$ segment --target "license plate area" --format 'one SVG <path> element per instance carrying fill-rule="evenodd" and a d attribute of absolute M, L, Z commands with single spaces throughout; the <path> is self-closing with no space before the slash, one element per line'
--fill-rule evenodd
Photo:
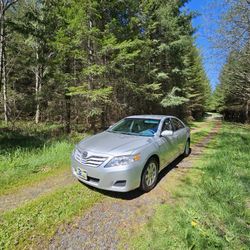
<path fill-rule="evenodd" d="M 82 179 L 87 180 L 88 179 L 87 172 L 86 171 L 81 169 L 82 168 L 78 168 L 77 171 L 77 175 Z"/>

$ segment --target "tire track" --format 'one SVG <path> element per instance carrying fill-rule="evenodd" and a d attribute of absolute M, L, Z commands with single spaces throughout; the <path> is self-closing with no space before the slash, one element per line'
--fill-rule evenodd
<path fill-rule="evenodd" d="M 0 213 L 2 213 L 9 210 L 14 209 L 43 195 L 47 194 L 65 186 L 68 185 L 78 182 L 73 177 L 70 171 L 71 170 L 67 170 L 62 172 L 55 176 L 54 175 L 49 177 L 42 181 L 40 181 L 27 187 L 23 187 L 16 192 L 13 193 L 0 196 Z"/>

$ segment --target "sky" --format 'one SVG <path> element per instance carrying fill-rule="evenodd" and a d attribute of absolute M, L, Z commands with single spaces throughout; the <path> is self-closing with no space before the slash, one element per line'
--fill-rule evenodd
<path fill-rule="evenodd" d="M 208 4 L 208 0 L 191 0 L 186 6 L 189 10 L 198 12 L 200 15 L 193 19 L 193 25 L 197 30 L 195 34 L 197 47 L 200 49 L 203 61 L 204 66 L 211 85 L 213 90 L 218 82 L 219 74 L 225 59 L 217 56 L 208 37 L 209 37 L 208 30 L 214 30 L 216 24 L 211 22 L 207 20 L 208 12 L 207 14 Z M 213 10 L 219 12 L 219 9 Z M 208 27 L 212 25 L 214 27 Z"/>

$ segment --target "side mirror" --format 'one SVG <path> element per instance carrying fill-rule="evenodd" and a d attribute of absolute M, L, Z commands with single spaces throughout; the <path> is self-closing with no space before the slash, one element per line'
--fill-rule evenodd
<path fill-rule="evenodd" d="M 173 131 L 171 130 L 165 130 L 161 133 L 161 137 L 162 136 L 164 137 L 171 136 L 173 135 Z"/>

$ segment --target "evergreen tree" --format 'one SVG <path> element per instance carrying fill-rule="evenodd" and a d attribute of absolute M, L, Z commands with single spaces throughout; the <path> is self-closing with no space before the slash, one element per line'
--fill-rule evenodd
<path fill-rule="evenodd" d="M 250 62 L 249 43 L 247 43 L 245 47 L 242 51 L 238 52 L 232 52 L 222 70 L 220 77 L 220 84 L 216 93 L 217 109 L 223 113 L 226 119 L 243 122 L 249 122 L 250 91 L 250 72 L 249 68 Z"/>
<path fill-rule="evenodd" d="M 31 0 L 21 2 L 11 14 L 17 16 L 10 24 L 12 34 L 8 51 L 9 58 L 14 58 L 15 68 L 10 71 L 9 78 L 12 84 L 9 91 L 13 97 L 12 106 L 12 115 L 21 119 L 35 117 L 35 121 L 55 121 L 64 122 L 66 131 L 70 132 L 71 127 L 83 124 L 86 129 L 90 128 L 96 130 L 109 124 L 129 114 L 140 113 L 171 113 L 182 117 L 191 116 L 198 118 L 205 112 L 210 92 L 210 87 L 202 65 L 201 59 L 192 39 L 194 31 L 191 22 L 193 14 L 182 10 L 187 1 L 175 0 L 144 0 L 112 1 L 108 0 L 98 1 L 54 0 L 50 1 L 46 0 L 41 1 Z"/>

